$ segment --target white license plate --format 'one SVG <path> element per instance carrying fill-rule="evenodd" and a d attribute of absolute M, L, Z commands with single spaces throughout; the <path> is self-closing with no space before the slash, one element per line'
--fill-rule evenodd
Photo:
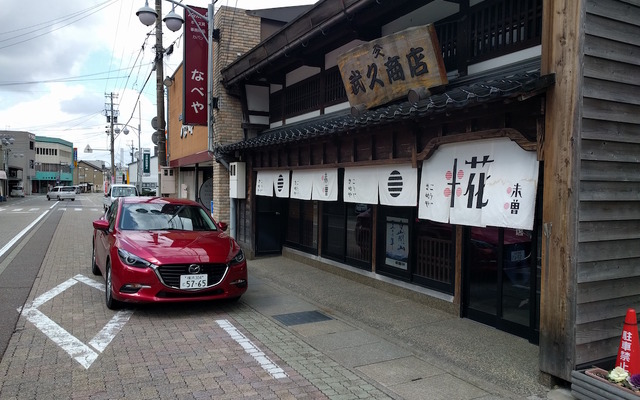
<path fill-rule="evenodd" d="M 192 289 L 207 288 L 207 274 L 194 274 L 190 275 L 180 275 L 180 289 Z"/>

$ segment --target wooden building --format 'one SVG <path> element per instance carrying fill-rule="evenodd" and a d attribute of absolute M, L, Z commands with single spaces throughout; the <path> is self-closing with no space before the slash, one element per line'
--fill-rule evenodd
<path fill-rule="evenodd" d="M 230 185 L 238 241 L 253 255 L 280 253 L 313 263 L 322 263 L 418 292 L 452 313 L 480 321 L 539 343 L 540 372 L 569 381 L 572 370 L 615 358 L 626 309 L 640 306 L 640 98 L 640 3 L 636 0 L 393 0 L 322 0 L 221 70 L 227 101 L 242 106 L 242 125 L 224 128 L 241 130 L 242 141 L 216 140 L 216 159 L 232 165 L 232 176 L 247 174 Z M 375 91 L 394 86 L 391 61 L 425 62 L 430 71 L 435 67 L 421 44 L 399 55 L 393 46 L 408 28 L 434 29 L 445 79 L 428 87 L 413 84 L 406 93 L 382 99 L 383 104 L 353 102 L 359 76 Z M 356 57 L 360 45 L 373 57 L 383 53 L 387 63 L 343 69 L 339 62 Z M 501 192 L 491 185 L 498 180 L 518 181 Z M 456 160 L 462 164 L 447 170 L 441 160 Z M 443 192 L 451 206 L 442 207 Z M 466 187 L 451 185 L 464 179 Z"/>

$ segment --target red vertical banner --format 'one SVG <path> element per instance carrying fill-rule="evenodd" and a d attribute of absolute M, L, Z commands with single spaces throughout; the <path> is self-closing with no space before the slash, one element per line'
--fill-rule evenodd
<path fill-rule="evenodd" d="M 207 19 L 190 12 L 186 8 L 185 11 L 184 51 L 183 55 L 184 65 L 184 82 L 183 125 L 207 125 L 207 100 L 208 74 L 212 72 L 208 70 L 208 46 L 207 42 L 208 28 Z M 204 16 L 207 16 L 207 9 L 201 7 L 189 7 Z"/>

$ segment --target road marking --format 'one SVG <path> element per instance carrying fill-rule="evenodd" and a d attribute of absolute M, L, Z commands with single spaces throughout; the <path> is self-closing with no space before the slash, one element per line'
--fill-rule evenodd
<path fill-rule="evenodd" d="M 133 310 L 123 310 L 116 312 L 110 321 L 104 326 L 100 332 L 89 341 L 89 345 L 86 345 L 40 311 L 37 308 L 73 286 L 79 282 L 104 292 L 105 288 L 104 284 L 79 274 L 71 278 L 38 297 L 31 302 L 26 304 L 24 308 L 18 308 L 18 311 L 55 343 L 59 346 L 87 370 L 119 332 L 133 314 Z M 99 352 L 97 354 L 91 347 Z"/>
<path fill-rule="evenodd" d="M 37 218 L 30 224 L 19 233 L 10 241 L 4 246 L 0 249 L 0 256 L 1 258 L 4 254 L 6 252 L 18 241 L 35 225 L 49 212 L 47 211 L 46 211 Z"/>
<path fill-rule="evenodd" d="M 280 379 L 288 377 L 285 371 L 276 365 L 273 361 L 268 358 L 268 356 L 261 351 L 245 336 L 227 320 L 216 320 L 217 324 L 223 329 L 239 344 L 244 348 L 245 352 L 252 356 L 261 366 L 267 372 L 276 379 Z"/>

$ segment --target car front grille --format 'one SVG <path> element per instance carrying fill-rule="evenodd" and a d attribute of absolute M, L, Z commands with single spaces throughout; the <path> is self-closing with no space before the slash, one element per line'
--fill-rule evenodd
<path fill-rule="evenodd" d="M 165 285 L 174 288 L 180 288 L 180 275 L 189 275 L 189 264 L 185 264 L 183 265 L 167 265 L 158 267 L 157 271 L 161 279 Z M 226 274 L 228 268 L 226 264 L 198 264 L 200 267 L 200 274 L 207 274 L 208 289 L 220 283 Z"/>

